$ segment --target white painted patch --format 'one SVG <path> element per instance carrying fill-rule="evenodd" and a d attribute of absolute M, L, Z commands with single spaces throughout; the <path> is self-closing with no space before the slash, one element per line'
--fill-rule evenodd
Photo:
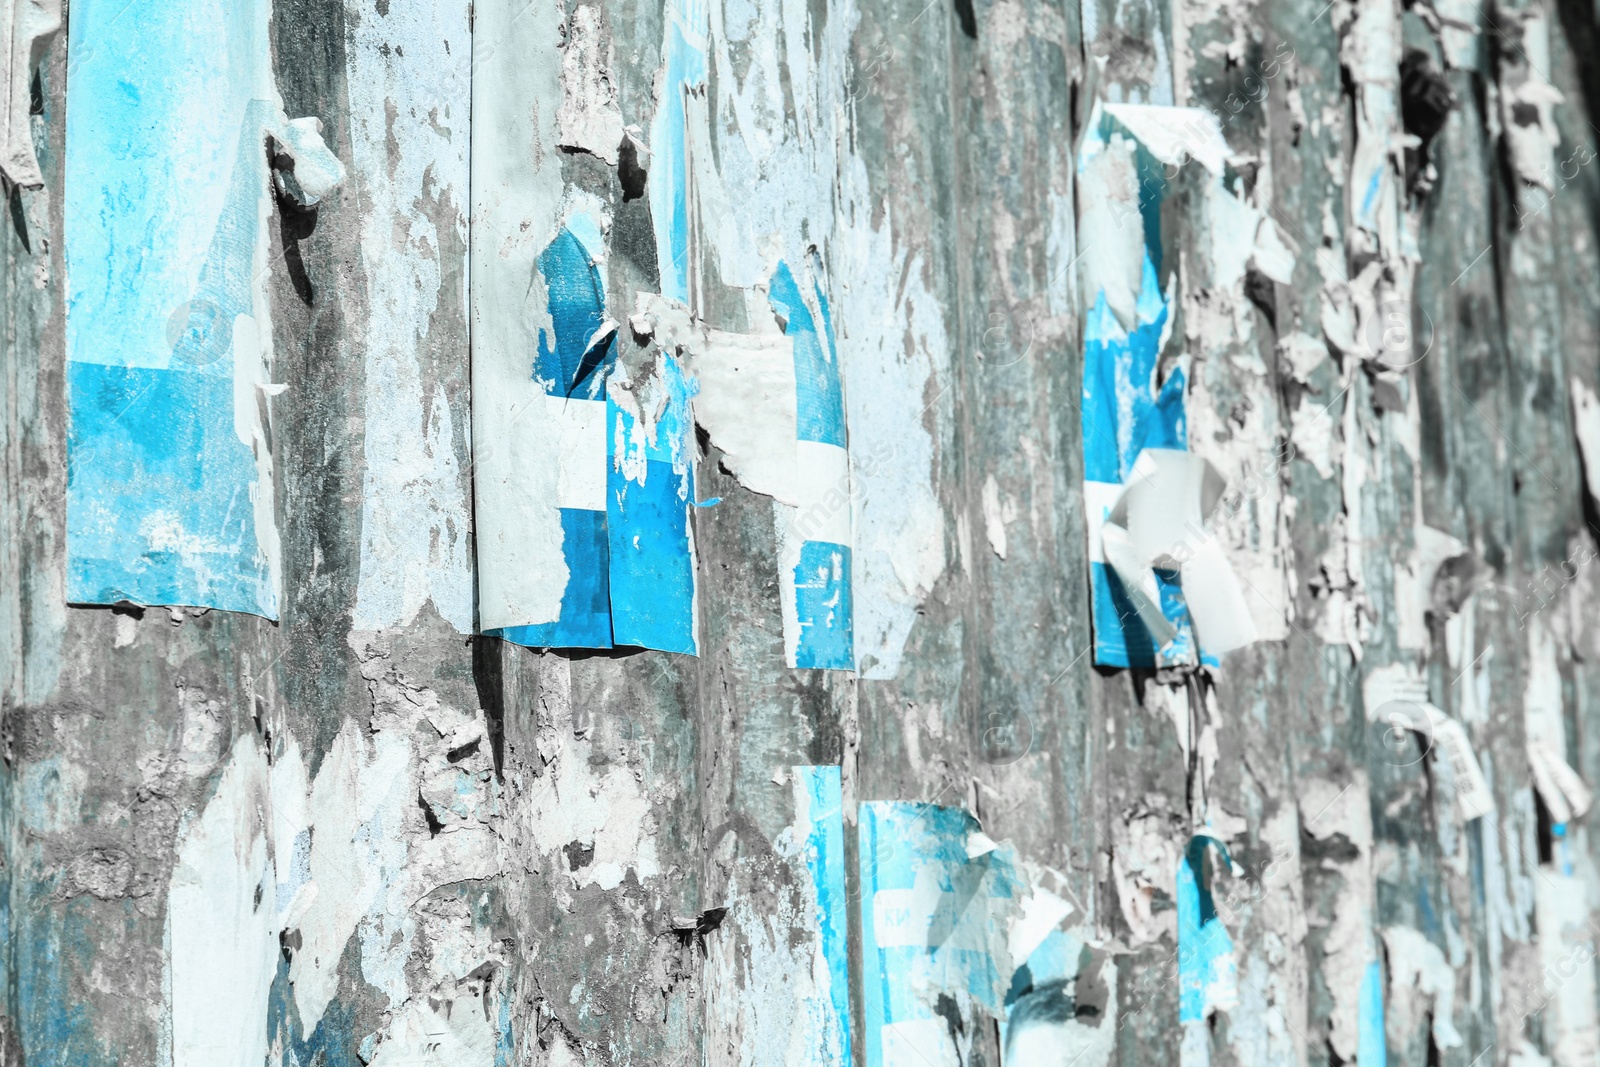
<path fill-rule="evenodd" d="M 1563 874 L 1549 866 L 1541 867 L 1535 879 L 1539 958 L 1545 990 L 1551 998 L 1543 1013 L 1551 1059 L 1557 1067 L 1590 1067 L 1600 1060 L 1600 1025 L 1594 964 L 1596 952 L 1591 915 L 1595 900 L 1594 887 L 1586 876 Z"/>
<path fill-rule="evenodd" d="M 1441 1051 L 1463 1046 L 1463 1038 L 1453 1025 L 1456 976 L 1442 950 L 1417 930 L 1403 926 L 1390 926 L 1380 930 L 1387 951 L 1388 987 L 1384 1008 L 1386 1030 L 1393 1045 L 1402 1047 L 1409 1042 L 1424 1016 L 1431 1016 L 1432 1043 Z"/>
<path fill-rule="evenodd" d="M 465 334 L 454 315 L 465 315 L 471 40 L 467 0 L 414 5 L 395 4 L 382 15 L 368 2 L 349 1 L 347 63 L 351 148 L 359 202 L 361 265 L 368 309 L 355 333 L 364 356 L 364 457 L 360 565 L 353 629 L 372 630 L 406 627 L 428 601 L 457 632 L 471 632 L 473 623 L 471 513 L 457 440 L 469 418 L 464 380 L 453 404 L 446 385 L 420 356 L 431 348 L 456 358 Z"/>
<path fill-rule="evenodd" d="M 419 997 L 395 1020 L 377 1048 L 369 1067 L 493 1067 L 497 1033 L 489 1021 L 489 1008 L 480 995 L 469 994 L 455 997 Z"/>
<path fill-rule="evenodd" d="M 1577 375 L 1570 379 L 1575 434 L 1580 448 L 1586 487 L 1591 500 L 1600 506 L 1600 398 Z"/>
<path fill-rule="evenodd" d="M 1329 1044 L 1344 1062 L 1355 1063 L 1360 1025 L 1360 1001 L 1362 985 L 1377 950 L 1371 919 L 1374 888 L 1371 859 L 1373 838 L 1368 784 L 1364 772 L 1356 771 L 1347 783 L 1339 784 L 1321 779 L 1308 779 L 1300 786 L 1298 799 L 1303 830 L 1320 841 L 1341 835 L 1354 850 L 1350 858 L 1344 862 L 1323 861 L 1343 876 L 1343 884 L 1338 890 L 1331 922 L 1324 936 L 1321 971 L 1333 1003 L 1329 1023 Z"/>
<path fill-rule="evenodd" d="M 1015 503 L 1008 496 L 1003 503 L 997 481 L 992 473 L 986 477 L 981 490 L 981 504 L 986 533 L 991 549 L 1003 561 L 1007 554 L 1007 541 L 1006 524 L 1016 518 Z"/>
<path fill-rule="evenodd" d="M 568 866 L 559 850 L 573 843 L 593 850 L 591 863 L 567 873 L 574 889 L 594 883 L 607 892 L 619 886 L 631 870 L 640 882 L 660 874 L 655 818 L 648 795 L 633 771 L 623 763 L 592 764 L 589 742 L 579 741 L 567 746 L 545 774 L 536 779 L 527 793 L 528 815 L 533 837 L 541 853 L 556 855 L 564 868 Z"/>
<path fill-rule="evenodd" d="M 278 959 L 275 877 L 272 863 L 269 767 L 252 732 L 236 741 L 214 793 L 201 814 L 182 831 L 166 902 L 167 995 L 173 1067 L 259 1067 L 267 1057 L 267 1002 Z"/>
<path fill-rule="evenodd" d="M 874 203 L 863 165 L 851 158 L 840 178 L 842 196 L 833 264 L 839 293 L 835 311 L 850 436 L 853 500 L 853 581 L 855 647 L 859 673 L 866 679 L 893 679 L 899 674 L 905 644 L 923 602 L 948 566 L 945 513 L 934 490 L 935 440 L 943 392 L 934 390 L 950 362 L 942 310 L 927 287 L 927 263 L 911 250 L 897 248 L 889 211 L 874 225 Z"/>

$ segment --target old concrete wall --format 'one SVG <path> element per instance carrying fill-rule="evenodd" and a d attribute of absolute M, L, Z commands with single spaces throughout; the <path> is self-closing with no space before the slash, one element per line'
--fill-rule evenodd
<path fill-rule="evenodd" d="M 10 35 L 11 118 L 30 130 L 43 182 L 6 185 L 0 602 L 3 1063 L 89 1067 L 105 1064 L 998 1064 L 1081 1064 L 1542 1064 L 1600 1060 L 1594 941 L 1600 882 L 1586 820 L 1536 775 L 1529 741 L 1600 781 L 1600 581 L 1593 566 L 1600 500 L 1600 282 L 1593 2 L 1093 0 L 714 0 L 694 153 L 697 211 L 688 252 L 696 315 L 716 330 L 758 332 L 770 251 L 810 258 L 833 311 L 850 430 L 857 670 L 785 668 L 782 510 L 736 478 L 715 434 L 700 433 L 694 521 L 701 653 L 537 650 L 476 634 L 472 479 L 492 442 L 472 440 L 473 263 L 495 251 L 472 216 L 484 173 L 484 85 L 535 132 L 495 164 L 592 197 L 608 212 L 607 312 L 627 324 L 635 291 L 663 291 L 647 173 L 672 24 L 690 9 L 642 2 L 280 0 L 271 8 L 271 65 L 287 116 L 314 116 L 348 175 L 312 209 L 273 199 L 265 287 L 271 310 L 275 503 L 283 566 L 280 618 L 166 605 L 66 606 L 69 442 L 63 196 L 72 65 L 104 61 L 72 25 L 33 51 Z M 1215 525 L 1242 580 L 1268 604 L 1260 641 L 1207 668 L 1094 666 L 1082 420 L 1087 276 L 1110 252 L 1082 229 L 1096 202 L 1078 186 L 1078 152 L 1104 103 L 1203 108 L 1226 139 L 1232 186 L 1220 195 L 1194 165 L 1176 167 L 1161 212 L 1175 312 L 1165 351 L 1188 358 L 1188 440 L 1236 489 Z M 965 862 L 1019 872 L 1066 951 L 1053 987 L 1014 953 L 1017 915 L 986 948 L 1007 1004 L 886 969 L 875 894 L 896 845 L 863 844 L 873 801 L 968 812 Z M 1195 949 L 1177 878 L 1194 835 L 1213 838 L 1210 893 L 1236 975 L 1185 1007 Z M 1446 751 L 1382 709 L 1400 676 L 1465 728 L 1493 809 L 1466 820 Z M 841 768 L 843 896 L 821 891 L 800 770 Z M 1217 195 L 1276 228 L 1286 258 L 1222 265 L 1239 238 L 1212 211 Z M 923 1004 L 938 1026 L 889 1041 L 876 1012 L 895 994 Z M 938 956 L 979 905 L 962 896 L 956 914 L 916 928 L 911 951 Z M 1043 1042 L 1028 1046 L 1016 998 L 1060 996 Z M 17 27 L 49 5 L 19 0 L 0 9 Z"/>

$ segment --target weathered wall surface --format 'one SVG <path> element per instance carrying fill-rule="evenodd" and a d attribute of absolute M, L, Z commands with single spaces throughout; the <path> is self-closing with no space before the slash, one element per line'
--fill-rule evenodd
<path fill-rule="evenodd" d="M 70 460 L 64 199 L 69 84 L 108 51 L 50 24 L 47 2 L 0 4 L 7 66 L 0 518 L 2 1063 L 11 1064 L 953 1064 L 1584 1064 L 1600 1061 L 1595 944 L 1600 888 L 1581 781 L 1600 782 L 1600 401 L 1597 9 L 1592 2 L 1089 0 L 715 0 L 702 4 L 277 0 L 270 13 L 270 63 L 284 115 L 314 117 L 346 176 L 313 205 L 272 197 L 261 299 L 270 308 L 272 505 L 282 549 L 278 619 L 173 605 L 67 606 Z M 699 656 L 640 650 L 543 651 L 479 634 L 473 484 L 506 443 L 474 439 L 473 342 L 514 309 L 485 278 L 552 234 L 499 234 L 477 209 L 491 180 L 550 199 L 492 219 L 580 202 L 604 221 L 605 304 L 630 368 L 671 346 L 634 319 L 636 294 L 683 288 L 699 328 L 767 340 L 784 332 L 767 299 L 780 259 L 822 294 L 843 379 L 853 564 L 855 671 L 791 668 L 793 508 L 755 490 L 737 425 L 700 423 L 693 517 Z M 1260 640 L 1207 666 L 1096 667 L 1082 404 L 1099 279 L 1139 292 L 1140 209 L 1170 307 L 1159 372 L 1187 380 L 1186 446 L 1212 462 L 1232 487 L 1210 522 L 1248 598 Z M 1193 109 L 1156 203 L 1142 188 L 1118 215 L 1079 168 L 1086 137 L 1121 104 Z M 663 238 L 661 176 L 682 164 L 683 247 Z M 683 75 L 686 39 L 705 69 Z"/>

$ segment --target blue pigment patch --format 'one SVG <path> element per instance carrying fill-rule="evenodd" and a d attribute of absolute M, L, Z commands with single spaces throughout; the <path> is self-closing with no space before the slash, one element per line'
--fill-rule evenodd
<path fill-rule="evenodd" d="M 852 552 L 848 546 L 818 541 L 806 541 L 801 544 L 800 561 L 794 568 L 796 608 L 800 631 L 796 652 L 796 668 L 854 669 L 852 622 L 851 583 Z"/>
<path fill-rule="evenodd" d="M 848 902 L 846 886 L 841 768 L 833 766 L 802 766 L 793 768 L 808 799 L 810 831 L 805 841 L 807 866 L 818 902 L 818 932 L 829 975 L 827 1045 L 828 1058 L 824 1062 L 843 1064 L 851 1063 L 847 921 Z"/>
<path fill-rule="evenodd" d="M 83 898 L 58 904 L 51 900 L 57 886 L 50 880 L 30 880 L 21 887 L 20 908 L 8 911 L 8 949 L 15 983 L 17 1032 L 21 1040 L 22 1061 L 32 1067 L 105 1067 L 118 1062 L 115 1052 L 105 1046 L 93 1029 L 90 1008 L 82 1003 L 73 987 L 73 974 L 87 976 L 94 973 L 97 939 L 106 932 L 103 923 L 95 920 L 92 900 Z M 132 901 L 122 900 L 124 914 L 130 912 Z"/>
<path fill-rule="evenodd" d="M 589 249 L 570 228 L 564 228 L 539 257 L 538 266 L 546 285 L 552 330 L 541 329 L 533 373 L 549 394 L 595 400 L 602 399 L 605 377 L 615 356 L 614 334 L 596 343 L 590 343 L 606 321 L 604 282 Z"/>
<path fill-rule="evenodd" d="M 695 498 L 692 461 L 693 424 L 690 403 L 696 384 L 685 377 L 676 359 L 663 353 L 642 395 L 661 402 L 652 433 L 639 426 L 630 408 L 607 396 L 608 447 L 607 490 L 612 628 L 615 643 L 695 655 L 695 581 L 690 519 Z"/>
<path fill-rule="evenodd" d="M 266 557 L 257 550 L 251 489 L 258 475 L 254 458 L 234 430 L 234 380 L 200 369 L 128 367 L 73 360 L 66 367 L 72 416 L 68 439 L 68 601 L 79 603 L 183 604 L 275 615 L 276 598 Z"/>
<path fill-rule="evenodd" d="M 248 383 L 235 387 L 235 364 L 253 366 L 269 344 L 271 327 L 256 294 L 257 255 L 262 239 L 261 205 L 268 192 L 265 139 L 275 114 L 257 95 L 257 78 L 271 68 L 266 13 L 252 1 L 217 10 L 192 0 L 144 6 L 137 18 L 119 20 L 126 4 L 90 0 L 72 11 L 63 201 L 69 406 L 68 600 L 80 603 L 182 604 L 278 616 L 278 595 L 271 552 L 277 535 L 257 530 L 254 498 L 274 498 L 237 426 L 265 428 L 268 399 Z"/>
<path fill-rule="evenodd" d="M 1383 970 L 1380 960 L 1373 960 L 1368 965 L 1361 986 L 1359 1002 L 1357 1052 L 1356 1059 L 1357 1067 L 1385 1067 L 1387 1058 L 1383 993 Z"/>

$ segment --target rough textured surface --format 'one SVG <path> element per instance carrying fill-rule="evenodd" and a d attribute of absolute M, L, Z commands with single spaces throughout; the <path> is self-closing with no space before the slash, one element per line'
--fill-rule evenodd
<path fill-rule="evenodd" d="M 473 35 L 471 4 L 277 0 L 273 65 L 287 115 L 314 116 L 349 177 L 311 210 L 278 198 L 270 251 L 278 521 L 284 569 L 280 622 L 195 608 L 65 607 L 66 409 L 62 232 L 66 36 L 12 41 L 8 61 L 38 63 L 26 101 L 8 67 L 8 138 L 28 116 L 43 186 L 11 187 L 0 240 L 0 697 L 1 1064 L 803 1064 L 838 1054 L 815 1017 L 814 908 L 790 767 L 842 766 L 852 1031 L 864 1026 L 857 803 L 906 800 L 967 809 L 1069 905 L 1071 1016 L 1036 1063 L 1154 1065 L 1394 1063 L 1590 1065 L 1600 1049 L 1594 942 L 1600 879 L 1584 817 L 1558 825 L 1528 762 L 1531 741 L 1600 783 L 1600 634 L 1594 394 L 1600 387 L 1600 182 L 1595 169 L 1597 9 L 1592 1 L 1342 0 L 1088 0 L 711 0 L 707 88 L 693 100 L 697 220 L 689 266 L 696 312 L 716 331 L 772 332 L 762 286 L 776 257 L 809 264 L 829 296 L 844 374 L 852 462 L 857 673 L 784 668 L 785 506 L 742 486 L 702 434 L 695 510 L 701 654 L 541 652 L 474 635 L 468 259 L 471 83 L 497 42 Z M 1202 107 L 1216 114 L 1231 155 L 1231 192 L 1273 227 L 1235 271 L 1195 166 L 1177 172 L 1163 218 L 1180 312 L 1168 345 L 1190 357 L 1190 443 L 1231 479 L 1220 529 L 1236 571 L 1271 605 L 1262 640 L 1211 671 L 1092 668 L 1079 411 L 1083 350 L 1076 147 L 1096 101 Z M 544 28 L 559 98 L 521 101 L 553 141 L 529 145 L 528 164 L 609 212 L 608 314 L 621 323 L 662 278 L 646 183 L 669 12 L 651 2 L 488 4 Z M 1234 947 L 1237 995 L 1200 1026 L 1181 1025 L 1175 870 L 1200 831 L 1217 840 L 1208 889 Z M 1456 772 L 1373 696 L 1385 670 L 1405 673 L 1470 736 L 1496 811 L 1467 823 L 1455 803 Z M 1000 1063 L 1003 1034 L 979 1004 L 940 1006 L 963 1063 Z M 40 5 L 18 0 L 0 11 L 19 25 Z"/>

